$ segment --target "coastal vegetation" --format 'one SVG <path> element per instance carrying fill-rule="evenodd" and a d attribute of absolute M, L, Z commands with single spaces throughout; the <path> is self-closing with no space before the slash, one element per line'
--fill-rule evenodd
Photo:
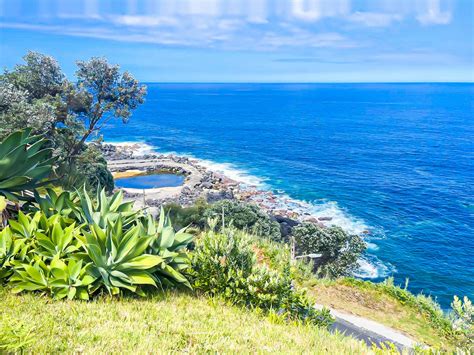
<path fill-rule="evenodd" d="M 78 187 L 85 183 L 89 189 L 94 189 L 99 185 L 105 187 L 110 192 L 114 186 L 113 179 L 107 168 L 107 164 L 97 146 L 93 144 L 86 144 L 87 140 L 101 141 L 100 130 L 113 119 L 119 119 L 126 123 L 134 109 L 144 102 L 146 87 L 142 85 L 127 72 L 121 73 L 119 66 L 110 64 L 105 58 L 92 58 L 88 61 L 78 61 L 75 80 L 69 82 L 57 61 L 52 57 L 36 52 L 28 52 L 23 58 L 25 64 L 18 64 L 11 70 L 5 70 L 0 77 L 0 141 L 13 132 L 29 127 L 34 135 L 39 135 L 48 140 L 55 163 L 54 176 L 62 186 L 69 188 Z"/>
<path fill-rule="evenodd" d="M 222 225 L 227 226 L 232 226 L 238 229 L 247 231 L 255 235 L 268 237 L 276 241 L 282 241 L 282 236 L 279 224 L 257 206 L 253 204 L 247 204 L 231 200 L 224 200 L 209 204 L 202 200 L 198 200 L 194 206 L 185 207 L 175 204 L 168 204 L 166 209 L 169 209 L 172 216 L 183 226 L 191 225 L 203 230 L 207 227 L 207 220 L 219 217 L 222 223 L 216 225 L 216 229 L 220 229 Z"/>
<path fill-rule="evenodd" d="M 336 278 L 340 276 L 344 276 L 351 275 L 358 265 L 358 260 L 366 248 L 366 244 L 359 235 L 351 235 L 347 233 L 339 227 L 334 226 L 323 228 L 313 223 L 304 223 L 294 227 L 292 231 L 292 235 L 295 239 L 297 252 L 301 255 L 307 255 L 311 253 L 321 253 L 320 257 L 315 259 L 314 264 L 314 271 L 319 276 L 331 278 Z"/>
<path fill-rule="evenodd" d="M 202 200 L 189 207 L 173 204 L 162 206 L 156 219 L 145 209 L 135 209 L 133 200 L 125 201 L 122 191 L 112 192 L 113 180 L 100 150 L 100 129 L 112 119 L 128 120 L 133 110 L 144 101 L 145 88 L 128 73 L 120 74 L 119 68 L 100 58 L 78 63 L 77 82 L 68 82 L 54 58 L 31 52 L 24 57 L 25 63 L 0 76 L 0 297 L 0 352 L 109 351 L 211 351 L 350 352 L 365 353 L 371 351 L 363 343 L 327 332 L 334 319 L 327 309 L 317 310 L 316 303 L 365 316 L 409 333 L 417 340 L 440 350 L 473 349 L 473 310 L 470 300 L 454 298 L 452 315 L 446 315 L 431 298 L 413 294 L 389 280 L 378 284 L 349 278 L 366 247 L 362 237 L 349 234 L 337 227 L 325 227 L 312 222 L 299 223 L 284 231 L 275 218 L 256 205 L 239 201 L 225 200 L 210 204 Z M 306 259 L 310 254 L 316 255 L 311 262 Z"/>

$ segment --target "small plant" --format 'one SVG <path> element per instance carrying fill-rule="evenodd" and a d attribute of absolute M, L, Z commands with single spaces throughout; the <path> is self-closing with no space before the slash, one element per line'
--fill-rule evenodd
<path fill-rule="evenodd" d="M 469 299 L 466 295 L 462 300 L 458 297 L 454 295 L 454 299 L 451 305 L 453 312 L 453 328 L 457 331 L 458 339 L 458 343 L 461 347 L 472 350 L 474 349 L 474 307 Z"/>

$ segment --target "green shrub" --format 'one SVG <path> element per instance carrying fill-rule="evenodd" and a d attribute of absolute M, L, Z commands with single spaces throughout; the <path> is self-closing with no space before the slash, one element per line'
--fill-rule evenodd
<path fill-rule="evenodd" d="M 223 200 L 212 204 L 208 204 L 203 200 L 198 200 L 194 206 L 188 207 L 182 207 L 176 204 L 168 204 L 165 208 L 170 210 L 170 214 L 176 222 L 181 226 L 187 226 L 191 225 L 203 230 L 207 227 L 207 221 L 211 218 L 222 218 L 224 215 L 224 222 L 225 226 L 232 226 L 238 229 L 247 231 L 258 236 L 268 237 L 276 241 L 282 241 L 282 238 L 279 224 L 271 218 L 256 205 L 230 200 Z M 219 224 L 218 228 L 222 227 Z"/>
<path fill-rule="evenodd" d="M 183 207 L 178 204 L 174 203 L 167 204 L 165 207 L 169 214 L 169 216 L 173 221 L 174 225 L 180 228 L 191 226 L 195 227 L 201 230 L 204 230 L 206 226 L 206 221 L 204 217 L 204 213 L 209 206 L 204 199 L 198 199 L 193 206 L 187 207 Z"/>
<path fill-rule="evenodd" d="M 105 189 L 108 193 L 112 192 L 115 186 L 113 177 L 111 173 L 108 169 L 107 162 L 103 156 L 99 146 L 95 144 L 87 144 L 89 145 L 84 145 L 75 161 L 67 166 L 61 166 L 58 172 L 61 176 L 61 184 L 64 188 L 69 189 L 85 185 L 88 191 L 96 192 L 99 186 Z"/>
<path fill-rule="evenodd" d="M 269 269 L 268 267 L 257 264 L 250 237 L 243 232 L 227 228 L 218 233 L 212 231 L 204 232 L 196 242 L 196 247 L 192 258 L 194 287 L 198 290 L 212 296 L 219 296 L 235 304 L 251 308 L 255 308 L 267 313 L 274 312 L 288 320 L 296 320 L 323 326 L 328 326 L 331 322 L 331 317 L 327 311 L 317 311 L 309 301 L 304 292 L 295 289 L 290 274 L 290 266 L 288 261 L 284 272 Z"/>
<path fill-rule="evenodd" d="M 0 232 L 0 282 L 12 286 L 14 292 L 37 291 L 49 294 L 56 298 L 73 298 L 86 299 L 102 289 L 115 296 L 125 290 L 143 295 L 146 287 L 180 286 L 191 287 L 183 272 L 188 268 L 190 263 L 185 249 L 193 237 L 184 230 L 176 232 L 163 210 L 158 224 L 149 216 L 145 216 L 139 211 L 132 211 L 130 203 L 122 203 L 121 192 L 107 198 L 103 190 L 97 196 L 97 201 L 93 201 L 87 193 L 62 193 L 58 195 L 49 189 L 46 197 L 36 196 L 38 203 L 36 212 L 28 214 L 18 213 L 18 220 L 10 219 L 9 226 Z"/>
<path fill-rule="evenodd" d="M 458 342 L 460 346 L 467 349 L 474 350 L 474 307 L 469 299 L 466 295 L 462 300 L 455 296 L 451 306 L 453 311 L 452 318 L 453 323 L 453 327 L 458 334 Z"/>
<path fill-rule="evenodd" d="M 219 217 L 224 216 L 224 222 L 226 226 L 233 226 L 238 229 L 247 231 L 254 235 L 268 237 L 276 241 L 281 241 L 282 239 L 279 223 L 273 220 L 257 206 L 253 204 L 248 204 L 236 201 L 224 200 L 211 205 L 205 212 L 203 216 L 204 219 Z"/>
<path fill-rule="evenodd" d="M 339 227 L 322 228 L 312 223 L 304 223 L 293 228 L 292 235 L 295 239 L 297 253 L 300 255 L 305 255 L 313 253 L 319 253 L 323 255 L 316 259 L 314 265 L 317 276 L 336 277 L 350 275 L 357 266 L 357 261 L 360 256 L 366 249 L 366 245 L 362 239 L 356 235 L 350 235 L 345 232 Z"/>

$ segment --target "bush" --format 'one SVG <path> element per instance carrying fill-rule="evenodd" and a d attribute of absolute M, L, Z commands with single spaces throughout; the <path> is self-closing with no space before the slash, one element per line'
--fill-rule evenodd
<path fill-rule="evenodd" d="M 182 207 L 176 204 L 167 204 L 166 209 L 170 211 L 170 216 L 182 227 L 191 225 L 203 230 L 206 228 L 209 219 L 222 218 L 224 214 L 224 222 L 225 226 L 232 226 L 240 230 L 244 230 L 254 235 L 268 237 L 276 241 L 282 241 L 282 237 L 279 224 L 257 206 L 252 204 L 248 204 L 231 200 L 223 200 L 212 204 L 208 204 L 203 200 L 198 200 L 194 206 L 188 207 Z M 216 227 L 221 229 L 221 224 Z"/>
<path fill-rule="evenodd" d="M 79 155 L 75 161 L 67 166 L 67 170 L 63 171 L 64 167 L 58 171 L 63 177 L 61 181 L 62 186 L 66 189 L 72 189 L 79 186 L 85 185 L 88 191 L 95 193 L 99 187 L 105 188 L 108 193 L 112 192 L 114 188 L 114 179 L 111 173 L 108 169 L 107 162 L 103 156 L 99 146 L 92 144 L 87 144 L 82 148 Z"/>
<path fill-rule="evenodd" d="M 190 265 L 185 248 L 193 237 L 183 230 L 175 232 L 170 221 L 163 212 L 158 225 L 150 217 L 146 217 L 139 211 L 132 211 L 130 203 L 122 203 L 121 192 L 107 198 L 103 189 L 97 196 L 97 201 L 92 201 L 88 194 L 73 194 L 65 192 L 57 195 L 50 189 L 46 197 L 35 196 L 39 201 L 36 212 L 28 214 L 19 213 L 18 220 L 9 219 L 9 226 L 0 232 L 0 282 L 12 286 L 14 292 L 37 291 L 49 294 L 56 298 L 77 298 L 86 300 L 99 291 L 104 290 L 113 295 L 121 294 L 125 290 L 143 295 L 146 287 L 181 286 L 191 287 L 183 273 Z"/>
<path fill-rule="evenodd" d="M 203 216 L 204 219 L 219 217 L 224 216 L 224 222 L 226 226 L 233 226 L 238 229 L 247 231 L 255 235 L 268 237 L 276 241 L 281 241 L 282 238 L 279 224 L 273 220 L 257 206 L 253 204 L 247 204 L 236 201 L 224 200 L 211 205 L 205 212 Z"/>
<path fill-rule="evenodd" d="M 462 349 L 472 349 L 474 341 L 473 318 L 474 311 L 469 299 L 465 296 L 463 302 L 455 296 L 451 306 L 453 311 L 450 315 L 445 314 L 438 303 L 432 297 L 421 294 L 416 295 L 412 293 L 407 289 L 408 283 L 403 287 L 395 284 L 393 277 L 388 278 L 382 282 L 378 283 L 347 277 L 339 280 L 343 285 L 356 287 L 362 290 L 375 290 L 392 297 L 402 304 L 411 308 L 417 312 L 445 337 Z"/>
<path fill-rule="evenodd" d="M 296 320 L 322 326 L 328 326 L 331 322 L 331 318 L 327 310 L 317 311 L 309 301 L 304 292 L 295 289 L 290 274 L 290 264 L 286 265 L 284 272 L 279 272 L 257 264 L 250 237 L 243 232 L 228 228 L 218 233 L 211 231 L 204 232 L 196 242 L 196 247 L 192 259 L 192 270 L 194 288 L 211 296 L 219 296 L 235 304 L 251 308 L 256 308 L 266 313 L 275 312 L 280 316 L 288 320 Z"/>
<path fill-rule="evenodd" d="M 469 299 L 466 295 L 462 300 L 455 296 L 451 305 L 453 312 L 453 327 L 456 331 L 458 335 L 458 342 L 460 346 L 464 348 L 474 350 L 474 307 Z"/>
<path fill-rule="evenodd" d="M 178 204 L 174 203 L 167 204 L 164 209 L 168 212 L 170 217 L 178 228 L 184 228 L 182 227 L 192 226 L 197 228 L 201 230 L 204 230 L 206 226 L 206 221 L 203 216 L 206 210 L 209 206 L 204 199 L 198 199 L 193 206 L 187 207 L 183 207 Z"/>
<path fill-rule="evenodd" d="M 357 261 L 360 256 L 366 249 L 366 245 L 362 239 L 356 235 L 350 235 L 346 233 L 339 227 L 322 228 L 312 223 L 304 223 L 293 228 L 292 235 L 295 239 L 297 253 L 301 255 L 305 255 L 313 253 L 319 253 L 323 255 L 316 259 L 314 265 L 316 274 L 320 276 L 333 277 L 346 276 L 351 274 L 357 266 Z"/>

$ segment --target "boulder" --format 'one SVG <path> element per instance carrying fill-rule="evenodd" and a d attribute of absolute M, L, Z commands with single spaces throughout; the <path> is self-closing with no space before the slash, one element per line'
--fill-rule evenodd
<path fill-rule="evenodd" d="M 300 222 L 296 220 L 280 215 L 276 215 L 272 217 L 275 221 L 279 223 L 280 227 L 280 231 L 284 240 L 288 238 L 291 233 L 293 227 L 297 226 Z"/>

